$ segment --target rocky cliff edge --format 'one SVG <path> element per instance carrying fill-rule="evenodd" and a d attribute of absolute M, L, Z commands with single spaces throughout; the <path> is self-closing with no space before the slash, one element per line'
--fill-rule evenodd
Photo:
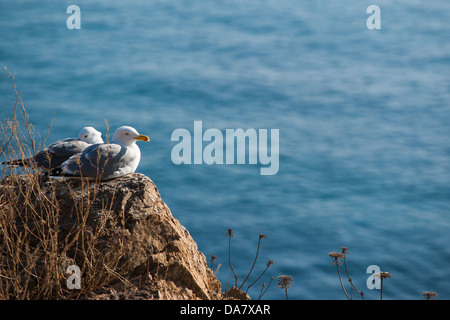
<path fill-rule="evenodd" d="M 135 173 L 114 180 L 98 183 L 69 179 L 57 179 L 42 177 L 40 182 L 33 184 L 31 177 L 21 176 L 18 182 L 11 182 L 11 176 L 0 184 L 1 211 L 4 252 L 0 255 L 4 276 L 0 282 L 1 287 L 0 296 L 18 299 L 50 298 L 102 299 L 159 299 L 170 300 L 203 299 L 211 300 L 222 299 L 221 284 L 207 266 L 206 259 L 189 233 L 173 215 L 150 178 L 142 174 Z M 78 266 L 81 271 L 81 289 L 69 290 L 65 282 L 70 280 L 67 271 L 70 266 Z"/>
<path fill-rule="evenodd" d="M 90 209 L 89 218 L 87 222 L 87 229 L 99 228 L 98 223 L 104 224 L 110 236 L 105 236 L 96 248 L 106 255 L 115 248 L 118 241 L 123 247 L 123 254 L 121 272 L 129 275 L 127 281 L 118 281 L 116 285 L 107 286 L 85 295 L 85 299 L 221 299 L 221 285 L 208 267 L 204 254 L 198 251 L 197 245 L 189 233 L 172 214 L 169 208 L 164 202 L 153 181 L 143 174 L 136 173 L 115 180 L 103 182 L 98 186 L 80 186 L 72 188 L 73 196 L 66 198 L 62 198 L 66 203 L 60 205 L 67 207 L 61 212 L 66 212 L 67 224 L 71 224 L 70 213 L 74 206 L 73 199 L 84 202 L 89 202 L 86 198 L 86 188 L 92 188 L 96 189 L 95 199 L 89 203 Z M 65 182 L 60 182 L 62 194 L 68 186 Z"/>

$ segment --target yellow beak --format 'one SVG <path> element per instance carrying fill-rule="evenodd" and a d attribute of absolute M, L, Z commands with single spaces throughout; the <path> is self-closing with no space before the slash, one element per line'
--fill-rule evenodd
<path fill-rule="evenodd" d="M 150 141 L 150 138 L 148 136 L 144 135 L 138 135 L 136 138 L 135 136 L 135 140 L 146 141 Z"/>

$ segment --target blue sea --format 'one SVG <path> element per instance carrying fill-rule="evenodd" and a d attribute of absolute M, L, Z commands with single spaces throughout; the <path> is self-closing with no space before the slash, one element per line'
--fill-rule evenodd
<path fill-rule="evenodd" d="M 174 215 L 188 230 L 206 257 L 218 256 L 215 266 L 222 264 L 217 275 L 225 289 L 229 278 L 227 229 L 232 228 L 231 260 L 240 285 L 250 269 L 256 253 L 259 235 L 264 234 L 255 267 L 244 289 L 260 275 L 269 259 L 275 263 L 248 292 L 256 300 L 263 282 L 268 285 L 272 276 L 289 275 L 295 280 L 288 292 L 289 299 L 345 300 L 336 269 L 328 253 L 348 247 L 347 265 L 353 282 L 369 301 L 380 299 L 380 290 L 367 288 L 368 266 L 375 265 L 393 275 L 383 284 L 383 299 L 406 299 L 423 300 L 423 291 L 435 291 L 441 300 L 450 298 L 450 37 L 450 2 L 446 0 L 425 1 L 413 0 L 386 1 L 342 0 L 289 1 L 279 0 L 105 1 L 22 1 L 1 1 L 0 11 L 0 119 L 11 117 L 16 96 L 6 67 L 13 74 L 31 122 L 43 141 L 51 124 L 48 142 L 76 135 L 83 126 L 91 125 L 104 133 L 127 124 L 152 138 L 149 143 L 138 142 L 143 156 L 137 171 L 152 179 Z M 261 164 L 174 164 L 170 155 L 177 142 L 171 141 L 172 131 L 183 127 L 193 134 L 194 121 L 202 121 L 203 129 L 256 129 L 279 129 L 279 171 L 273 175 L 260 175 Z M 380 9 L 381 29 L 369 29 L 367 8 L 375 3 Z M 66 24 L 73 12 L 66 12 L 70 4 L 80 7 L 80 29 L 69 29 Z M 285 291 L 277 287 L 275 278 L 262 299 L 285 299 Z M 345 277 L 346 292 L 359 299 L 357 292 L 351 290 Z"/>

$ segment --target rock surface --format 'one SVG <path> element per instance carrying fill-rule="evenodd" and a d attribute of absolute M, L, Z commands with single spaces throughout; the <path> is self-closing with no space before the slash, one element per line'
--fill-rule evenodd
<path fill-rule="evenodd" d="M 59 232 L 61 239 L 69 239 L 75 225 L 82 225 L 85 231 L 84 240 L 95 246 L 96 263 L 102 263 L 116 266 L 115 270 L 119 270 L 116 281 L 86 294 L 82 298 L 91 299 L 222 299 L 221 284 L 207 266 L 206 256 L 198 251 L 197 245 L 189 233 L 172 214 L 170 210 L 163 200 L 152 180 L 143 174 L 136 173 L 124 177 L 98 184 L 64 179 L 56 180 L 52 179 L 44 183 L 55 187 L 60 212 L 59 221 Z M 68 252 L 67 256 L 77 261 L 77 252 Z M 79 212 L 89 210 L 89 216 L 80 216 Z"/>

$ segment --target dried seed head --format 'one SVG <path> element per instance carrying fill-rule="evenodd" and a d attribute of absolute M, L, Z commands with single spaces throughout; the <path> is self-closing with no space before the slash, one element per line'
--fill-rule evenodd
<path fill-rule="evenodd" d="M 288 275 L 282 275 L 277 277 L 278 281 L 277 284 L 280 288 L 285 289 L 289 289 L 294 281 L 292 277 Z"/>
<path fill-rule="evenodd" d="M 259 239 L 264 239 L 268 237 L 264 234 L 260 234 L 259 237 Z"/>
<path fill-rule="evenodd" d="M 274 263 L 275 262 L 269 259 L 267 263 L 266 264 L 266 265 L 268 268 L 272 266 Z"/>
<path fill-rule="evenodd" d="M 227 234 L 226 235 L 231 238 L 232 237 L 234 237 L 233 231 L 230 227 L 227 231 Z"/>
<path fill-rule="evenodd" d="M 340 247 L 342 251 L 343 254 L 349 253 L 351 252 L 349 252 L 347 247 Z"/>
<path fill-rule="evenodd" d="M 330 252 L 328 255 L 333 258 L 336 259 L 340 258 L 344 258 L 346 256 L 342 253 L 338 252 Z"/>
<path fill-rule="evenodd" d="M 382 279 L 387 278 L 392 278 L 392 275 L 388 272 L 381 272 L 377 273 L 374 273 L 373 276 L 374 278 L 378 278 Z"/>
<path fill-rule="evenodd" d="M 345 258 L 345 254 L 338 252 L 331 252 L 330 251 L 329 256 L 334 259 L 332 262 L 332 264 L 335 264 L 335 262 L 338 266 L 341 265 L 341 262 L 339 262 L 338 258 Z"/>
<path fill-rule="evenodd" d="M 436 300 L 438 297 L 437 293 L 432 291 L 427 291 L 429 292 L 423 292 L 423 296 L 428 300 L 433 299 L 431 300 Z"/>

